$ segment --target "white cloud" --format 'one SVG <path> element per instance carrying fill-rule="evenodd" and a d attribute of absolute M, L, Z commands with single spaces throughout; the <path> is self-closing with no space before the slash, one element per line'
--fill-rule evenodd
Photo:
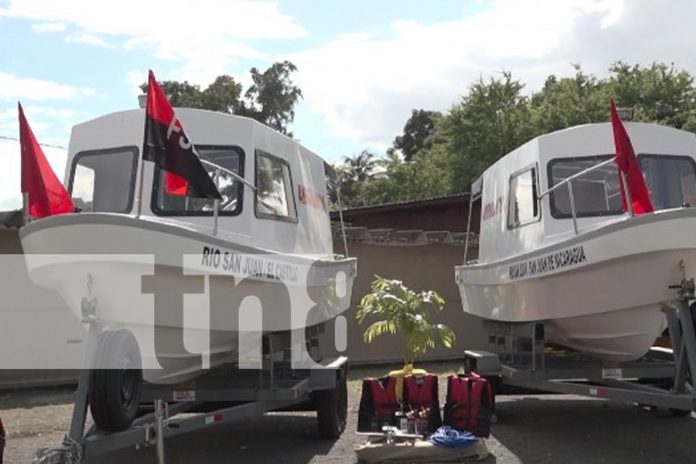
<path fill-rule="evenodd" d="M 501 0 L 493 3 L 491 8 L 474 16 L 429 24 L 412 21 L 393 21 L 382 33 L 357 33 L 339 37 L 323 47 L 289 55 L 299 68 L 297 80 L 311 109 L 324 115 L 334 135 L 349 137 L 367 145 L 382 146 L 399 133 L 412 108 L 422 108 L 445 110 L 461 96 L 474 79 L 510 69 L 516 77 L 525 77 L 523 81 L 536 86 L 550 73 L 566 72 L 579 57 L 568 53 L 557 56 L 576 35 L 574 28 L 580 20 L 588 17 L 598 23 L 608 18 L 615 20 L 621 5 L 616 1 L 546 1 L 530 3 L 511 0 Z"/>
<path fill-rule="evenodd" d="M 142 70 L 134 70 L 132 71 L 128 71 L 125 76 L 125 81 L 130 89 L 132 90 L 132 96 L 136 97 L 143 93 L 140 89 L 139 86 L 148 81 L 146 73 Z"/>
<path fill-rule="evenodd" d="M 68 40 L 100 46 L 117 43 L 127 48 L 146 47 L 153 49 L 157 58 L 180 61 L 186 64 L 179 72 L 197 83 L 211 80 L 226 69 L 226 65 L 239 59 L 260 59 L 267 56 L 247 44 L 256 39 L 293 39 L 305 35 L 304 29 L 296 23 L 292 17 L 282 14 L 275 2 L 267 1 L 232 0 L 228 1 L 200 0 L 193 2 L 187 0 L 155 1 L 127 0 L 104 2 L 89 0 L 69 0 L 56 2 L 52 0 L 8 0 L 6 8 L 0 8 L 0 16 L 18 17 L 39 21 L 64 23 L 78 29 L 79 33 L 68 36 Z"/>
<path fill-rule="evenodd" d="M 31 28 L 34 32 L 39 33 L 62 32 L 66 30 L 66 26 L 65 23 L 50 22 L 48 23 L 42 23 L 32 24 Z"/>
<path fill-rule="evenodd" d="M 145 2 L 141 0 L 123 0 L 116 2 L 96 2 L 89 0 L 68 0 L 57 2 L 50 0 L 8 0 L 6 8 L 0 8 L 0 15 L 46 21 L 58 21 L 73 24 L 88 32 L 139 37 L 170 37 L 174 35 L 190 37 L 203 33 L 223 35 L 229 37 L 252 39 L 261 38 L 271 38 L 288 39 L 302 36 L 305 32 L 291 17 L 281 14 L 275 2 L 265 1 L 234 0 L 223 2 L 215 0 L 200 0 L 193 2 L 186 0 L 155 1 Z"/>
<path fill-rule="evenodd" d="M 608 66 L 617 60 L 646 65 L 654 61 L 671 62 L 696 74 L 696 34 L 689 21 L 696 16 L 696 2 L 665 2 L 658 0 L 542 0 L 536 1 L 492 0 L 487 9 L 476 14 L 429 23 L 407 18 L 367 30 L 355 30 L 314 48 L 278 56 L 257 48 L 258 43 L 270 48 L 274 42 L 253 42 L 257 39 L 293 39 L 308 34 L 294 18 L 281 12 L 276 2 L 198 0 L 96 2 L 92 0 L 5 0 L 0 9 L 0 17 L 19 17 L 37 22 L 34 30 L 62 28 L 67 39 L 86 43 L 152 50 L 155 57 L 173 61 L 177 68 L 166 73 L 155 71 L 159 79 L 177 79 L 207 86 L 218 74 L 229 73 L 233 63 L 241 59 L 267 63 L 286 57 L 298 65 L 299 72 L 294 78 L 303 91 L 306 106 L 327 122 L 334 136 L 349 137 L 367 147 L 385 147 L 399 133 L 412 108 L 446 110 L 465 93 L 473 81 L 508 71 L 525 84 L 529 92 L 540 89 L 548 74 L 572 75 L 571 63 L 580 63 L 584 71 L 605 76 Z M 64 99 L 95 92 L 47 82 L 27 83 L 12 76 L 0 73 L 0 100 L 29 94 Z M 137 86 L 146 80 L 146 70 L 125 73 L 125 80 L 137 95 Z"/>
<path fill-rule="evenodd" d="M 83 32 L 79 32 L 71 34 L 66 37 L 66 42 L 76 43 L 80 43 L 100 47 L 111 48 L 112 46 L 100 37 L 94 34 Z"/>
<path fill-rule="evenodd" d="M 30 104 L 22 106 L 30 126 L 35 134 L 39 142 L 54 145 L 62 146 L 66 145 L 70 131 L 72 127 L 82 115 L 75 111 L 70 109 L 41 105 Z M 16 105 L 13 104 L 8 106 L 0 107 L 0 137 L 18 137 L 18 113 Z"/>
<path fill-rule="evenodd" d="M 0 100 L 50 100 L 57 99 L 66 100 L 75 98 L 81 96 L 88 96 L 94 93 L 94 89 L 84 88 L 79 88 L 67 85 L 60 84 L 52 81 L 32 78 L 21 78 L 5 72 L 0 71 Z"/>
<path fill-rule="evenodd" d="M 18 133 L 17 130 L 17 121 L 18 115 L 16 109 L 12 107 L 7 108 L 7 109 L 0 111 L 0 136 L 5 137 L 9 137 L 13 136 Z"/>
<path fill-rule="evenodd" d="M 446 110 L 464 94 L 471 83 L 481 77 L 500 76 L 501 71 L 511 71 L 514 77 L 527 85 L 527 92 L 538 91 L 548 75 L 566 76 L 575 73 L 570 63 L 580 63 L 585 72 L 606 76 L 609 65 L 618 60 L 646 65 L 656 61 L 670 63 L 696 74 L 696 33 L 689 23 L 690 18 L 696 17 L 696 2 L 673 2 L 667 5 L 657 0 L 588 0 L 523 2 L 518 0 L 495 0 L 486 11 L 471 16 L 428 24 L 412 20 L 394 21 L 383 29 L 354 33 L 335 38 L 323 46 L 283 56 L 298 64 L 297 81 L 311 110 L 320 114 L 328 123 L 334 136 L 348 137 L 366 146 L 386 146 L 400 132 L 412 108 Z"/>

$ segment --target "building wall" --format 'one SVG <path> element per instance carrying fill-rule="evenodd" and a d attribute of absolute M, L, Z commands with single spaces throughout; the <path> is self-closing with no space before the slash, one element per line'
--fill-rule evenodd
<path fill-rule="evenodd" d="M 0 254 L 21 254 L 22 250 L 17 229 L 0 229 Z"/>
<path fill-rule="evenodd" d="M 363 332 L 370 322 L 366 321 L 361 325 L 356 324 L 356 311 L 360 301 L 364 295 L 370 292 L 370 285 L 376 274 L 386 278 L 401 280 L 414 291 L 435 290 L 446 300 L 445 309 L 432 318 L 431 322 L 444 323 L 454 330 L 457 338 L 455 345 L 451 351 L 440 346 L 427 353 L 424 359 L 433 360 L 452 358 L 461 358 L 465 349 L 486 349 L 486 338 L 482 330 L 481 319 L 462 312 L 458 288 L 454 281 L 454 267 L 463 262 L 463 247 L 437 244 L 417 246 L 389 246 L 349 242 L 350 255 L 358 258 L 358 275 L 354 283 L 351 308 L 345 313 L 348 323 L 348 336 L 347 355 L 352 363 L 378 363 L 387 361 L 399 364 L 403 359 L 403 349 L 398 337 L 390 335 L 380 336 L 370 344 L 364 343 L 362 337 Z M 333 332 L 329 329 L 324 337 L 333 337 Z M 331 342 L 324 340 L 325 346 Z"/>

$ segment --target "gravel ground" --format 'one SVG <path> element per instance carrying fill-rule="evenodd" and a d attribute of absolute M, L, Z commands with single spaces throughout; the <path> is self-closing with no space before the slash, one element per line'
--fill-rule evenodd
<path fill-rule="evenodd" d="M 676 418 L 664 412 L 650 412 L 636 407 L 573 396 L 551 395 L 516 395 L 497 397 L 499 419 L 487 444 L 492 454 L 485 462 L 505 464 L 522 463 L 676 463 L 696 462 L 696 449 L 690 446 L 696 431 L 696 417 Z M 362 440 L 355 435 L 361 377 L 383 372 L 383 370 L 353 370 L 349 387 L 349 420 L 347 432 L 338 441 L 326 441 L 318 439 L 315 416 L 309 413 L 272 413 L 260 418 L 245 420 L 174 438 L 166 442 L 166 460 L 170 463 L 213 463 L 228 462 L 292 464 L 355 462 L 353 450 Z M 0 394 L 0 413 L 8 433 L 8 442 L 5 451 L 5 463 L 25 463 L 31 461 L 36 448 L 60 441 L 68 427 L 72 409 L 70 392 L 62 390 L 36 390 Z M 153 449 L 122 451 L 92 462 L 137 464 L 157 462 Z M 435 366 L 432 370 L 445 373 L 454 366 Z"/>

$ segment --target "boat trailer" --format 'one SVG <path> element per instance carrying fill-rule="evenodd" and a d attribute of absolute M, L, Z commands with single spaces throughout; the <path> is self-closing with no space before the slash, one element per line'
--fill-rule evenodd
<path fill-rule="evenodd" d="M 325 363 L 323 368 L 297 370 L 291 368 L 290 361 L 271 354 L 264 357 L 262 369 L 240 369 L 224 366 L 183 385 L 152 385 L 144 382 L 142 386 L 141 409 L 144 413 L 135 419 L 129 428 L 119 432 L 107 433 L 99 430 L 94 423 L 87 427 L 88 393 L 92 376 L 90 369 L 84 368 L 80 371 L 70 429 L 59 447 L 38 449 L 34 463 L 78 464 L 113 451 L 136 448 L 155 447 L 159 464 L 165 464 L 164 439 L 221 424 L 278 410 L 317 410 L 318 435 L 322 438 L 337 439 L 344 430 L 347 414 L 347 357 L 340 357 Z M 84 366 L 90 366 L 102 331 L 102 324 L 91 318 L 87 334 Z M 316 348 L 315 340 L 310 340 L 310 345 Z"/>
<path fill-rule="evenodd" d="M 469 350 L 465 352 L 466 371 L 474 371 L 487 378 L 497 387 L 511 386 L 525 390 L 580 395 L 655 408 L 667 408 L 674 416 L 686 416 L 696 409 L 696 391 L 693 386 L 696 375 L 696 334 L 693 315 L 689 303 L 696 299 L 694 279 L 683 278 L 681 284 L 669 287 L 676 290 L 676 299 L 670 304 L 663 307 L 666 317 L 672 349 L 655 347 L 644 357 L 636 361 L 606 365 L 585 355 L 549 345 L 545 341 L 543 323 L 512 323 L 490 322 L 488 340 L 490 351 Z"/>

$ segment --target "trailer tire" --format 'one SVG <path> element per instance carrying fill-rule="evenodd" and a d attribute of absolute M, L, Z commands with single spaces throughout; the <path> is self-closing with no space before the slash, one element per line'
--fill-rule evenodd
<path fill-rule="evenodd" d="M 314 396 L 317 412 L 317 421 L 319 436 L 323 439 L 338 439 L 346 428 L 348 404 L 347 391 L 347 383 L 346 374 L 344 369 L 337 370 L 336 386 L 328 390 L 315 391 Z"/>
<path fill-rule="evenodd" d="M 132 333 L 126 330 L 108 331 L 101 334 L 97 349 L 96 358 L 97 366 L 111 367 L 109 369 L 93 369 L 88 396 L 91 414 L 98 428 L 107 432 L 115 432 L 124 430 L 128 428 L 138 413 L 142 386 L 141 356 L 138 344 Z M 112 368 L 116 366 L 124 366 L 121 368 Z"/>

